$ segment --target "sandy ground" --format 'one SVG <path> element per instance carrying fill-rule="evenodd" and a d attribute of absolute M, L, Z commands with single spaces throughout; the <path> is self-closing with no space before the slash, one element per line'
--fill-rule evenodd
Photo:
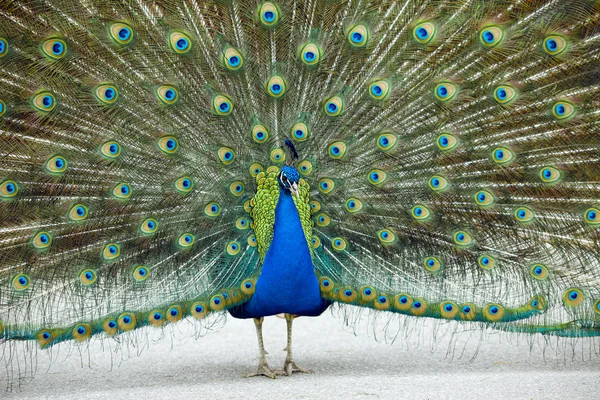
<path fill-rule="evenodd" d="M 117 365 L 120 354 L 101 348 L 101 343 L 92 343 L 89 351 L 57 354 L 50 367 L 46 354 L 39 355 L 35 379 L 23 383 L 11 393 L 1 393 L 0 398 L 105 399 L 240 399 L 486 399 L 600 399 L 600 357 L 593 355 L 592 342 L 570 341 L 566 347 L 539 349 L 539 339 L 532 350 L 522 338 L 519 343 L 509 342 L 504 335 L 491 335 L 480 341 L 478 332 L 459 336 L 458 343 L 450 344 L 451 336 L 442 334 L 449 328 L 440 329 L 431 321 L 396 340 L 392 345 L 376 340 L 367 331 L 372 325 L 363 324 L 357 334 L 344 330 L 342 322 L 328 313 L 318 318 L 301 318 L 294 322 L 294 352 L 296 361 L 301 367 L 314 369 L 314 374 L 283 377 L 273 380 L 264 377 L 244 378 L 245 374 L 255 369 L 257 358 L 257 348 L 253 322 L 230 319 L 219 332 L 196 339 L 172 340 L 171 335 L 144 348 L 139 356 L 135 355 Z M 274 317 L 265 320 L 265 343 L 271 368 L 280 368 L 285 356 L 285 321 Z M 578 357 L 572 360 L 573 346 Z M 0 384 L 7 383 L 4 376 Z"/>

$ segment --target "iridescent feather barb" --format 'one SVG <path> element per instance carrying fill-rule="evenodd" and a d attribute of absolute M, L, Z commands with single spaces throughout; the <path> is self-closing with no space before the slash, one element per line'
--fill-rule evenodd
<path fill-rule="evenodd" d="M 219 318 L 227 309 L 234 317 L 255 318 L 260 339 L 262 317 L 286 312 L 290 336 L 293 315 L 319 316 L 332 302 L 410 316 L 454 320 L 471 327 L 491 327 L 511 332 L 579 337 L 600 335 L 600 140 L 600 4 L 592 0 L 558 1 L 407 0 L 403 1 L 153 1 L 144 3 L 64 0 L 3 2 L 0 8 L 0 325 L 8 370 L 20 375 L 32 363 L 34 341 L 44 350 L 59 343 L 118 338 L 140 339 L 137 328 L 162 329 L 183 319 Z M 291 358 L 291 335 L 284 373 L 301 372 Z M 262 353 L 258 374 L 273 376 Z"/>

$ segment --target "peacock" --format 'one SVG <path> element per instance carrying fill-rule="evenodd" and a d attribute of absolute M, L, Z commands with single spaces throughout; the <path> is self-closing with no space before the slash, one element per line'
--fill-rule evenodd
<path fill-rule="evenodd" d="M 184 319 L 197 326 L 228 316 L 254 321 L 259 347 L 258 375 L 269 377 L 312 372 L 297 365 L 292 354 L 292 324 L 296 317 L 317 317 L 329 308 L 368 309 L 386 319 L 397 315 L 453 321 L 470 329 L 491 329 L 522 335 L 581 338 L 600 337 L 600 2 L 591 0 L 135 0 L 2 0 L 0 12 L 0 345 L 9 376 L 29 370 L 36 357 L 60 344 L 84 348 L 91 339 L 132 347 L 145 331 L 166 330 Z M 287 357 L 281 370 L 271 369 L 266 360 L 262 334 L 263 317 L 283 314 L 287 325 Z"/>

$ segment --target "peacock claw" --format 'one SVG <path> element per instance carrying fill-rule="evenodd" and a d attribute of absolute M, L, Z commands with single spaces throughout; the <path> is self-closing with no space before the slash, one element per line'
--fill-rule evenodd
<path fill-rule="evenodd" d="M 271 370 L 267 364 L 260 364 L 257 369 L 256 372 L 253 372 L 246 375 L 247 378 L 251 377 L 260 376 L 265 376 L 272 379 L 276 379 L 277 375 L 277 373 Z"/>
<path fill-rule="evenodd" d="M 310 374 L 314 373 L 314 371 L 309 369 L 304 369 L 297 366 L 294 361 L 286 361 L 284 364 L 283 369 L 274 371 L 276 375 L 284 375 L 291 376 L 294 372 Z"/>

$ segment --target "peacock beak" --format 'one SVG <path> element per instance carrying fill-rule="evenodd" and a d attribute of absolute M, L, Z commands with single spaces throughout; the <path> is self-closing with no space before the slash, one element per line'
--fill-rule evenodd
<path fill-rule="evenodd" d="M 295 194 L 299 199 L 299 195 L 298 186 L 296 182 L 295 182 L 291 185 L 290 189 L 293 194 Z"/>

